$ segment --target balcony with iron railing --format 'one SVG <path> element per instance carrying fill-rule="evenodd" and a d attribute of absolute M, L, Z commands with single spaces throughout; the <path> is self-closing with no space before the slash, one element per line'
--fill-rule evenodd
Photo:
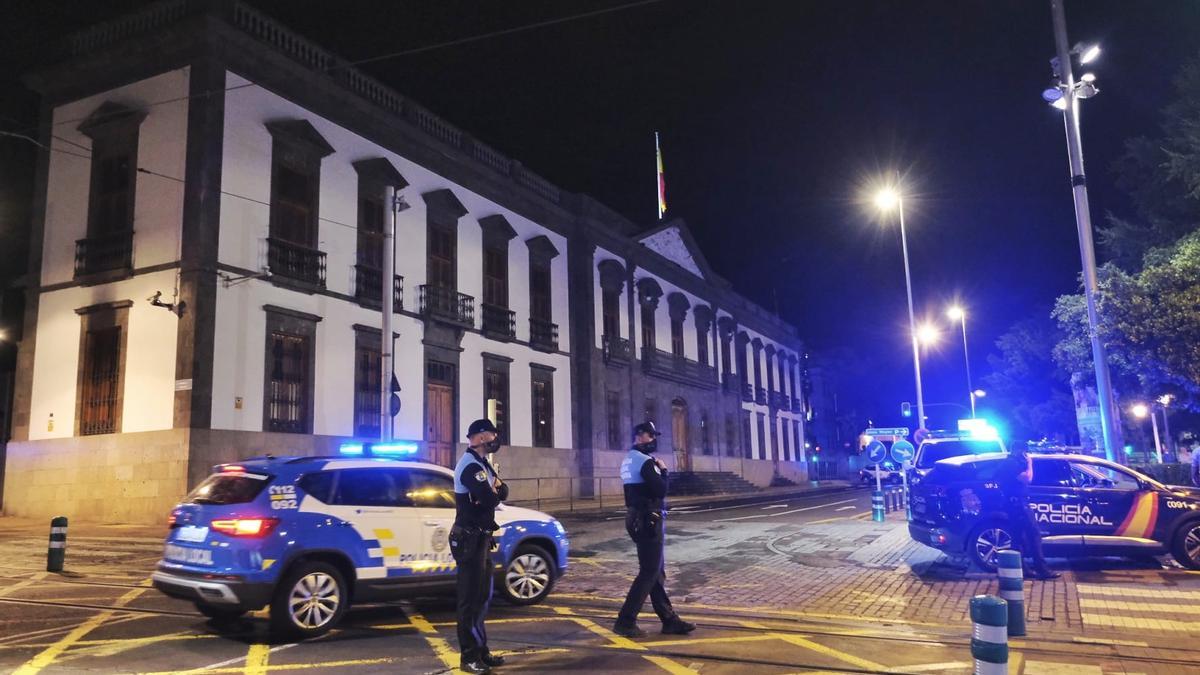
<path fill-rule="evenodd" d="M 643 370 L 649 375 L 682 383 L 704 388 L 716 388 L 717 384 L 716 372 L 715 368 L 673 353 L 643 346 L 642 353 Z"/>
<path fill-rule="evenodd" d="M 605 363 L 616 365 L 624 365 L 630 363 L 633 359 L 633 348 L 631 343 L 628 339 L 617 336 L 604 335 L 602 338 L 602 355 Z"/>
<path fill-rule="evenodd" d="M 326 254 L 319 250 L 274 237 L 267 239 L 268 268 L 273 278 L 279 278 L 318 288 L 324 288 L 326 280 Z"/>
<path fill-rule="evenodd" d="M 767 391 L 764 387 L 758 386 L 755 389 L 755 402 L 759 405 L 767 405 L 768 401 Z"/>
<path fill-rule="evenodd" d="M 359 303 L 377 308 L 382 305 L 382 271 L 367 265 L 359 264 L 354 266 L 355 272 L 355 298 Z M 393 312 L 400 312 L 403 308 L 403 277 L 395 274 L 393 286 Z"/>
<path fill-rule="evenodd" d="M 133 230 L 76 240 L 75 254 L 75 278 L 110 272 L 130 271 L 132 267 L 132 254 Z"/>
<path fill-rule="evenodd" d="M 535 318 L 530 318 L 530 344 L 532 348 L 541 351 L 553 352 L 558 350 L 558 325 L 547 320 Z"/>
<path fill-rule="evenodd" d="M 420 313 L 429 318 L 464 327 L 474 327 L 474 297 L 460 293 L 453 289 L 430 285 L 420 285 Z"/>
<path fill-rule="evenodd" d="M 515 312 L 505 307 L 486 303 L 481 303 L 482 317 L 482 329 L 485 335 L 494 339 L 511 340 L 515 338 Z"/>
<path fill-rule="evenodd" d="M 741 385 L 741 398 L 743 402 L 751 403 L 754 402 L 754 388 L 752 384 L 748 382 L 743 382 Z"/>

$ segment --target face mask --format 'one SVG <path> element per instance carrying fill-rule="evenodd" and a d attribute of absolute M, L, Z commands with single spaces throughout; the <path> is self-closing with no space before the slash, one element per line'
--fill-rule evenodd
<path fill-rule="evenodd" d="M 495 439 L 481 445 L 481 449 L 485 452 L 489 454 L 495 453 L 500 449 L 501 445 L 499 439 Z"/>
<path fill-rule="evenodd" d="M 658 446 L 657 438 L 646 443 L 637 444 L 635 447 L 640 451 L 648 454 L 656 451 Z"/>

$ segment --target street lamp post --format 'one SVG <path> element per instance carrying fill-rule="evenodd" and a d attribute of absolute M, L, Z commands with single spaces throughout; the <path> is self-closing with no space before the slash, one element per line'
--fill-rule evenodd
<path fill-rule="evenodd" d="M 960 322 L 964 349 L 964 357 L 969 398 L 971 418 L 976 419 L 976 413 L 975 390 L 972 383 L 966 325 L 966 317 L 965 312 L 961 307 L 953 306 L 947 312 L 950 319 Z"/>
<path fill-rule="evenodd" d="M 1152 425 L 1153 438 L 1155 447 L 1156 457 L 1159 464 L 1163 464 L 1163 456 L 1157 422 L 1157 416 L 1153 410 L 1145 404 L 1140 403 L 1135 405 L 1130 409 L 1136 418 L 1143 419 L 1148 415 L 1150 418 Z"/>
<path fill-rule="evenodd" d="M 915 319 L 910 267 L 907 245 L 906 232 L 902 195 L 894 189 L 886 188 L 876 195 L 876 204 L 884 211 L 890 210 L 893 206 L 897 209 L 900 228 L 906 285 L 911 342 L 916 389 L 918 420 L 918 428 L 924 428 L 926 417 L 925 417 L 919 353 L 918 334 Z"/>
<path fill-rule="evenodd" d="M 1063 110 L 1078 234 L 1083 270 L 1084 293 L 1086 299 L 1090 341 L 1094 364 L 1102 438 L 1107 459 L 1116 461 L 1117 449 L 1121 446 L 1120 429 L 1116 422 L 1116 410 L 1106 352 L 1098 329 L 1097 296 L 1097 276 L 1093 235 L 1083 161 L 1079 123 L 1078 99 L 1092 95 L 1098 91 L 1087 74 L 1077 87 L 1072 70 L 1072 53 L 1080 53 L 1082 64 L 1091 61 L 1099 52 L 1095 46 L 1084 51 L 1070 49 L 1068 44 L 1063 0 L 1050 0 L 1057 56 L 1052 62 L 1055 66 L 1056 86 L 1051 88 L 1061 92 L 1061 96 L 1052 102 Z"/>
<path fill-rule="evenodd" d="M 1161 404 L 1164 423 L 1165 444 L 1167 452 L 1174 457 L 1174 461 L 1178 462 L 1178 454 L 1170 431 L 1169 422 L 1169 406 L 1173 400 L 1172 394 L 1164 394 L 1158 398 L 1158 402 Z"/>

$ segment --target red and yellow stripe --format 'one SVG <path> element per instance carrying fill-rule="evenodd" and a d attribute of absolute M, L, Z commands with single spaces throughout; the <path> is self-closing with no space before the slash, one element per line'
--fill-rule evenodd
<path fill-rule="evenodd" d="M 1116 536 L 1136 537 L 1150 539 L 1156 524 L 1159 508 L 1159 499 L 1157 494 L 1153 492 L 1144 492 L 1136 496 L 1133 504 L 1124 520 L 1115 532 Z"/>

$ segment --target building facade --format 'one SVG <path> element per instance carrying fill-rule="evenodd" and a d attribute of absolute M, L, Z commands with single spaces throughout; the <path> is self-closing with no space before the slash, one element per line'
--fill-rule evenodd
<path fill-rule="evenodd" d="M 498 460 L 519 499 L 619 491 L 612 478 L 633 424 L 647 418 L 660 424 L 677 470 L 728 470 L 763 484 L 784 477 L 804 479 L 804 424 L 797 387 L 799 343 L 795 330 L 746 300 L 712 272 L 681 221 L 647 232 L 583 195 L 567 193 L 260 13 L 237 3 L 172 0 L 68 38 L 56 63 L 29 77 L 43 96 L 41 140 L 50 149 L 38 162 L 28 291 L 13 401 L 13 440 L 7 448 L 4 508 L 9 514 L 154 522 L 216 463 L 259 454 L 332 454 L 345 440 L 378 438 L 381 419 L 430 462 L 453 464 L 469 420 L 487 416 L 498 422 L 506 448 Z M 392 385 L 401 405 L 391 421 L 380 416 L 384 231 L 393 214 L 392 190 L 406 203 L 396 218 Z"/>

